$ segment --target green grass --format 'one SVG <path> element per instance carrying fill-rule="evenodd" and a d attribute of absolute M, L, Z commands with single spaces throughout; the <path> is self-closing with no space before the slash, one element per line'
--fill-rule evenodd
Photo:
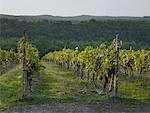
<path fill-rule="evenodd" d="M 81 92 L 85 91 L 89 89 L 93 89 L 95 87 L 88 82 L 84 80 L 81 81 L 81 80 L 73 78 L 72 73 L 71 71 L 67 71 L 67 72 L 62 69 L 54 64 L 49 63 L 45 63 L 46 68 L 45 70 L 45 74 L 42 79 L 41 78 L 38 78 L 40 83 L 38 84 L 42 84 L 43 87 L 42 90 L 36 93 L 36 98 L 40 98 L 41 100 L 39 101 L 42 101 L 42 99 L 52 102 L 77 102 L 86 103 L 90 103 L 94 101 L 95 101 L 95 99 L 99 101 L 103 101 L 107 100 L 107 97 L 103 96 L 95 95 L 86 95 L 79 92 Z"/>
<path fill-rule="evenodd" d="M 8 108 L 14 106 L 34 104 L 51 103 L 82 103 L 90 104 L 99 103 L 106 103 L 110 102 L 114 103 L 131 104 L 150 104 L 150 89 L 146 86 L 150 86 L 149 80 L 150 81 L 149 75 L 147 78 L 139 78 L 133 79 L 126 77 L 119 77 L 119 97 L 111 97 L 103 95 L 94 94 L 88 93 L 90 94 L 84 94 L 83 92 L 95 89 L 94 85 L 84 80 L 81 80 L 72 76 L 73 72 L 71 71 L 66 71 L 60 67 L 54 64 L 50 63 L 43 62 L 44 66 L 46 67 L 44 71 L 40 76 L 35 76 L 37 77 L 33 80 L 35 81 L 33 85 L 33 94 L 31 98 L 24 100 L 21 98 L 22 94 L 22 75 L 21 66 L 19 66 L 0 76 L 0 108 Z"/>
<path fill-rule="evenodd" d="M 21 66 L 18 66 L 16 67 L 5 74 L 1 75 L 0 76 L 0 108 L 7 108 L 16 104 L 15 103 L 20 97 L 21 99 L 22 92 L 21 94 L 22 90 L 22 85 L 21 80 L 22 82 L 21 71 Z"/>
<path fill-rule="evenodd" d="M 131 77 L 120 77 L 119 90 L 120 97 L 123 98 L 129 99 L 129 103 L 130 101 L 131 100 L 135 100 L 132 102 L 138 103 L 136 102 L 143 103 L 150 103 L 150 76 L 148 75 L 149 76 L 145 75 L 142 75 L 142 77 L 133 78 Z"/>

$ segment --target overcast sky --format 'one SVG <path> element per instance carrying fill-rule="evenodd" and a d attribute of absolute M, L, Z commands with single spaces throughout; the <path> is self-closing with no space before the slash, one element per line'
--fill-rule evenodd
<path fill-rule="evenodd" d="M 0 14 L 4 14 L 23 15 L 38 15 L 45 14 L 57 16 L 68 16 L 83 15 L 88 15 L 107 16 L 150 16 L 150 0 L 0 0 Z"/>

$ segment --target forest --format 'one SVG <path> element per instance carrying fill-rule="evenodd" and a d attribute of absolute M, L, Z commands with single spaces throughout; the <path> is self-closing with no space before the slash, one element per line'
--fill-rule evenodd
<path fill-rule="evenodd" d="M 31 42 L 40 52 L 40 56 L 42 56 L 50 51 L 60 50 L 62 48 L 69 48 L 74 49 L 75 47 L 79 47 L 79 50 L 83 50 L 86 46 L 94 46 L 94 47 L 98 46 L 101 42 L 105 42 L 106 44 L 110 44 L 110 43 L 114 38 L 116 34 L 119 34 L 120 39 L 123 41 L 123 47 L 127 49 L 131 47 L 136 50 L 144 48 L 145 49 L 149 49 L 150 47 L 150 22 L 145 20 L 118 20 L 120 19 L 112 20 L 98 20 L 92 19 L 88 21 L 80 21 L 76 22 L 70 21 L 60 21 L 41 19 L 42 20 L 29 21 L 16 19 L 4 18 L 0 18 L 1 25 L 0 28 L 0 40 L 1 38 L 0 44 L 0 48 L 9 50 L 10 48 L 16 51 L 18 38 L 19 39 L 22 35 L 24 30 L 27 30 L 27 34 L 28 38 Z"/>

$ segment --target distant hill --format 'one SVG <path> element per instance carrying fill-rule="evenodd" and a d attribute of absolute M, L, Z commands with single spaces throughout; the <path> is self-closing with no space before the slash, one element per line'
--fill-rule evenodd
<path fill-rule="evenodd" d="M 0 18 L 16 19 L 23 20 L 31 21 L 44 19 L 49 20 L 54 20 L 59 21 L 57 20 L 70 21 L 85 21 L 93 19 L 98 20 L 114 20 L 118 19 L 121 20 L 119 19 L 124 20 L 146 20 L 150 21 L 150 16 L 138 17 L 122 16 L 94 16 L 88 15 L 72 16 L 65 16 L 67 17 L 60 16 L 44 15 L 28 16 L 27 15 L 21 16 L 10 15 L 0 14 Z"/>

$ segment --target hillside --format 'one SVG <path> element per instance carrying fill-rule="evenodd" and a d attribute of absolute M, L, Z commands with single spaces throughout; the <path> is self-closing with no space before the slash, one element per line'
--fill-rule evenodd
<path fill-rule="evenodd" d="M 66 48 L 71 48 L 73 49 L 78 46 L 80 50 L 81 50 L 87 46 L 92 46 L 96 47 L 100 42 L 110 43 L 114 38 L 116 34 L 119 34 L 119 38 L 123 41 L 123 46 L 121 47 L 128 49 L 129 49 L 131 45 L 133 49 L 142 49 L 140 48 L 149 49 L 150 47 L 150 22 L 145 20 L 144 18 L 145 18 L 149 21 L 149 17 L 97 17 L 89 16 L 85 15 L 76 17 L 62 17 L 46 16 L 48 15 L 42 16 L 19 16 L 1 15 L 0 22 L 0 48 L 5 49 L 9 49 L 11 48 L 16 50 L 17 42 L 17 41 L 23 34 L 23 30 L 27 30 L 28 39 L 32 42 L 32 44 L 38 48 L 40 52 L 41 55 L 43 55 L 49 51 L 59 50 L 65 47 Z M 74 23 L 72 20 L 78 21 Z M 99 20 L 96 18 L 100 18 Z M 87 20 L 89 21 L 84 21 Z"/>

